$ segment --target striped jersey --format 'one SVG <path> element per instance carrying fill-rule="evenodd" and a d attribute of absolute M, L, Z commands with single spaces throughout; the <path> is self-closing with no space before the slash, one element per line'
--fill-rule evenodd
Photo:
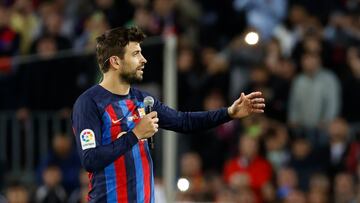
<path fill-rule="evenodd" d="M 98 84 L 81 94 L 74 105 L 72 116 L 72 123 L 79 155 L 83 166 L 89 173 L 90 180 L 88 198 L 89 202 L 128 203 L 154 203 L 154 184 L 153 165 L 148 145 L 147 140 L 138 140 L 132 130 L 145 114 L 143 99 L 150 94 L 131 87 L 128 95 L 121 95 L 113 94 Z M 215 111 L 195 112 L 180 112 L 170 108 L 156 99 L 152 110 L 157 111 L 159 120 L 159 127 L 165 129 L 181 132 L 191 132 L 211 128 L 230 120 L 226 107 Z M 118 138 L 118 136 L 121 132 L 127 132 Z"/>

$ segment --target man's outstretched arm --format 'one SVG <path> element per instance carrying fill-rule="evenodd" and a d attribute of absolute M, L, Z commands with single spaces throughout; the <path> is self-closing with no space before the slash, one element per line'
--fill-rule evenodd
<path fill-rule="evenodd" d="M 159 122 L 159 126 L 162 128 L 179 132 L 191 132 L 203 130 L 208 129 L 229 121 L 233 119 L 239 119 L 247 116 L 253 114 L 260 113 L 264 112 L 265 105 L 265 101 L 263 97 L 261 92 L 253 92 L 247 95 L 243 93 L 241 95 L 230 107 L 226 108 L 225 107 L 218 110 L 213 111 L 191 112 L 181 112 L 174 110 L 158 101 L 155 102 L 154 110 L 158 112 Z"/>

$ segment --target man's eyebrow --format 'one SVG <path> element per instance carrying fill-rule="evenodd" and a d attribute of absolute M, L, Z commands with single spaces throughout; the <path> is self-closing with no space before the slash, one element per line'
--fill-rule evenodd
<path fill-rule="evenodd" d="M 140 49 L 136 49 L 138 50 L 135 50 L 131 53 L 135 53 L 143 51 Z"/>

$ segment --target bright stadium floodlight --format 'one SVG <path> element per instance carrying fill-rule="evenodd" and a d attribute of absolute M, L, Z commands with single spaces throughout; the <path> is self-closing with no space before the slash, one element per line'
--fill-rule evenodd
<path fill-rule="evenodd" d="M 182 192 L 184 192 L 188 190 L 190 185 L 189 181 L 185 178 L 180 178 L 177 183 L 177 185 L 178 189 Z"/>
<path fill-rule="evenodd" d="M 255 45 L 257 44 L 259 40 L 259 36 L 258 33 L 254 32 L 250 32 L 246 34 L 245 38 L 245 42 L 250 45 Z"/>

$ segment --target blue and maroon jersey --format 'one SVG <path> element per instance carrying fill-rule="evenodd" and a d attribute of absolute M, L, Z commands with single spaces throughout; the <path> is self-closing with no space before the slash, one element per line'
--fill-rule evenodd
<path fill-rule="evenodd" d="M 154 183 L 153 166 L 148 145 L 146 140 L 138 140 L 132 131 L 135 126 L 145 114 L 143 99 L 150 94 L 148 94 L 131 87 L 128 95 L 120 95 L 114 94 L 99 85 L 95 85 L 82 94 L 77 100 L 73 108 L 72 123 L 79 155 L 83 166 L 89 173 L 90 182 L 89 189 L 89 202 L 128 203 L 154 203 Z M 215 111 L 197 112 L 179 112 L 166 106 L 156 99 L 152 110 L 157 111 L 159 120 L 159 127 L 165 129 L 181 132 L 191 132 L 211 128 L 230 120 L 226 107 Z M 118 138 L 120 132 L 127 132 L 121 136 Z"/>

